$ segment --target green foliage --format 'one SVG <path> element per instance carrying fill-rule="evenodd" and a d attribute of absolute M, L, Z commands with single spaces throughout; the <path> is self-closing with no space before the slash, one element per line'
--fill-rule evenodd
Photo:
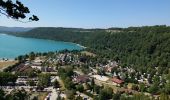
<path fill-rule="evenodd" d="M 21 90 L 15 90 L 11 91 L 11 93 L 6 96 L 6 100 L 28 100 L 29 96 L 27 92 L 23 89 Z"/>
<path fill-rule="evenodd" d="M 114 93 L 112 99 L 115 100 L 119 100 L 121 96 L 121 94 L 120 93 L 116 93 L 115 95 Z"/>
<path fill-rule="evenodd" d="M 35 86 L 36 85 L 34 81 L 33 80 L 29 80 L 28 82 L 29 86 Z"/>
<path fill-rule="evenodd" d="M 35 58 L 35 53 L 33 52 L 32 51 L 29 55 L 29 60 L 34 60 Z"/>
<path fill-rule="evenodd" d="M 97 85 L 94 85 L 94 92 L 96 92 L 96 94 L 99 94 L 101 87 Z"/>
<path fill-rule="evenodd" d="M 0 14 L 4 15 L 8 17 L 10 17 L 14 19 L 18 19 L 16 20 L 21 19 L 25 19 L 26 18 L 26 14 L 29 14 L 30 12 L 28 8 L 29 7 L 24 6 L 21 1 L 16 0 L 16 2 L 14 2 L 11 0 L 0 0 Z M 29 17 L 29 20 L 32 21 L 38 21 L 39 20 L 37 16 L 33 15 L 32 17 Z"/>
<path fill-rule="evenodd" d="M 72 67 L 69 67 L 65 68 L 59 68 L 58 70 L 58 74 L 61 78 L 64 83 L 65 87 L 70 90 L 73 89 L 75 89 L 75 85 L 72 81 L 71 76 L 74 74 L 73 69 Z"/>
<path fill-rule="evenodd" d="M 57 78 L 53 83 L 53 87 L 56 88 L 60 88 L 60 85 L 58 81 L 57 82 Z"/>
<path fill-rule="evenodd" d="M 158 84 L 152 84 L 149 89 L 149 93 L 154 94 L 158 93 L 159 89 Z"/>
<path fill-rule="evenodd" d="M 137 94 L 133 95 L 133 97 L 129 100 L 145 100 L 143 99 L 148 100 L 152 100 L 149 98 L 150 97 L 143 94 Z"/>
<path fill-rule="evenodd" d="M 105 88 L 101 90 L 99 94 L 99 100 L 107 100 L 112 98 L 113 91 L 112 88 Z"/>
<path fill-rule="evenodd" d="M 82 92 L 84 91 L 84 88 L 82 84 L 80 84 L 76 86 L 77 91 Z"/>
<path fill-rule="evenodd" d="M 77 96 L 75 100 L 82 100 L 84 99 L 80 96 Z"/>
<path fill-rule="evenodd" d="M 141 92 L 145 92 L 145 84 L 141 83 L 139 85 L 139 89 Z"/>
<path fill-rule="evenodd" d="M 5 100 L 5 96 L 4 98 L 5 95 L 5 93 L 1 88 L 0 90 L 0 100 Z"/>
<path fill-rule="evenodd" d="M 67 91 L 66 92 L 67 98 L 71 100 L 74 100 L 75 96 L 74 97 L 75 91 L 73 90 L 69 90 Z"/>
<path fill-rule="evenodd" d="M 163 67 L 169 67 L 170 63 L 168 63 L 170 59 L 170 27 L 166 26 L 151 26 L 149 27 L 133 27 L 121 29 L 120 28 L 121 32 L 113 33 L 103 29 L 87 29 L 65 28 L 36 28 L 28 32 L 24 33 L 17 33 L 12 35 L 27 37 L 39 38 L 55 40 L 62 41 L 79 43 L 89 48 L 87 48 L 87 49 L 97 54 L 102 58 L 111 58 L 116 60 L 117 61 L 121 61 L 121 64 L 133 67 L 138 70 L 142 72 L 146 72 L 148 70 L 147 69 L 158 66 Z"/>
<path fill-rule="evenodd" d="M 0 72 L 0 86 L 4 86 L 8 85 L 9 82 L 15 83 L 15 82 L 17 78 L 17 76 L 7 72 Z"/>
<path fill-rule="evenodd" d="M 43 87 L 48 87 L 50 84 L 50 74 L 40 74 L 38 77 L 38 86 Z"/>

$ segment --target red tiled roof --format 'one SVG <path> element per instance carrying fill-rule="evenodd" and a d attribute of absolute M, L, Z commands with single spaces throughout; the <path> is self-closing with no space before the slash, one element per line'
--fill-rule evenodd
<path fill-rule="evenodd" d="M 112 80 L 114 83 L 120 84 L 124 82 L 124 81 L 119 79 L 115 77 L 113 77 Z"/>

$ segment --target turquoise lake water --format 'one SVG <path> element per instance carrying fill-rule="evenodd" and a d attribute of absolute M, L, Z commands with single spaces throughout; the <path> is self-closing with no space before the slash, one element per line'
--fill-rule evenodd
<path fill-rule="evenodd" d="M 21 37 L 17 37 L 9 35 L 4 34 L 0 34 L 0 59 L 3 58 L 13 59 L 14 58 L 20 55 L 26 54 L 32 52 L 32 51 L 35 52 L 40 52 L 57 51 L 66 49 L 71 50 L 80 50 L 83 48 L 73 43 L 64 42 L 56 41 L 47 40 L 41 39 L 25 38 Z"/>

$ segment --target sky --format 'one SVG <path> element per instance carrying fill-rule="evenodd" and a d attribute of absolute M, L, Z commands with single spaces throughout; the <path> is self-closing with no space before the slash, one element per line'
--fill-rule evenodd
<path fill-rule="evenodd" d="M 163 25 L 170 25 L 170 0 L 20 0 L 23 4 L 29 8 L 31 12 L 31 14 L 34 14 L 38 16 L 40 20 L 38 22 L 22 23 L 6 17 L 2 15 L 0 15 L 0 26 L 21 27 L 66 27 L 87 28 L 99 28 L 120 27 L 141 26 Z"/>

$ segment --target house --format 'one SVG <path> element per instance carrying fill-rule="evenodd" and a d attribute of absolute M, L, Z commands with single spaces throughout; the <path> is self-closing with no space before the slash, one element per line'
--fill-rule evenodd
<path fill-rule="evenodd" d="M 31 66 L 33 69 L 37 69 L 42 70 L 42 65 L 41 67 L 42 63 L 37 61 L 38 62 L 32 62 Z"/>
<path fill-rule="evenodd" d="M 23 86 L 23 85 L 26 86 L 28 85 L 28 81 L 32 80 L 33 81 L 36 83 L 38 82 L 38 78 L 28 78 L 28 76 L 18 76 L 17 80 L 16 81 L 16 85 Z"/>
<path fill-rule="evenodd" d="M 113 85 L 119 86 L 124 83 L 124 81 L 120 79 L 116 78 L 118 77 L 113 77 L 112 79 Z"/>
<path fill-rule="evenodd" d="M 105 71 L 108 72 L 112 72 L 112 69 L 116 67 L 118 67 L 118 63 L 115 61 L 109 61 L 109 63 L 107 65 L 103 66 Z"/>

